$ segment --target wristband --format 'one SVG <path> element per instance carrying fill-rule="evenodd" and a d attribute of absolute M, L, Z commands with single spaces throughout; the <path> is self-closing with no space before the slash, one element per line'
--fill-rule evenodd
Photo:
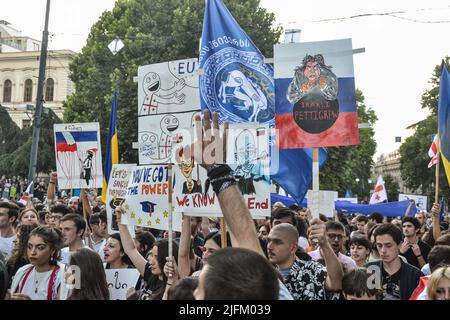
<path fill-rule="evenodd" d="M 51 181 L 49 181 L 49 184 L 55 184 L 55 182 Z"/>
<path fill-rule="evenodd" d="M 234 173 L 228 165 L 224 164 L 217 164 L 212 166 L 211 166 L 209 172 L 208 170 L 208 175 L 209 179 L 214 191 L 217 195 L 224 190 L 233 185 L 237 183 L 234 177 Z"/>
<path fill-rule="evenodd" d="M 423 257 L 422 255 L 416 255 L 416 258 Z"/>

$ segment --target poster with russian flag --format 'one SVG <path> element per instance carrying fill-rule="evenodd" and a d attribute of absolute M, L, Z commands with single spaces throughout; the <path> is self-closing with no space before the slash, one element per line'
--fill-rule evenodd
<path fill-rule="evenodd" d="M 290 149 L 314 147 L 323 147 L 355 145 L 359 143 L 355 87 L 351 39 L 314 42 L 280 44 L 274 45 L 274 66 L 275 88 L 275 121 L 278 132 L 277 145 L 279 149 Z"/>
<path fill-rule="evenodd" d="M 79 189 L 102 188 L 103 182 L 102 161 L 99 128 L 99 123 L 76 123 L 72 124 L 54 124 L 56 163 L 58 178 L 58 184 L 60 189 Z"/>

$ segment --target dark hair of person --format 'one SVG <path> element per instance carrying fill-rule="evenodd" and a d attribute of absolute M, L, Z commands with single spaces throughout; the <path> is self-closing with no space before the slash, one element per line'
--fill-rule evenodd
<path fill-rule="evenodd" d="M 83 234 L 81 234 L 81 238 L 83 236 L 84 232 L 86 229 L 86 222 L 83 217 L 78 214 L 75 214 L 71 213 L 66 215 L 65 215 L 61 218 L 60 222 L 71 221 L 75 224 L 76 228 L 76 232 L 78 232 L 81 230 L 83 230 Z"/>
<path fill-rule="evenodd" d="M 277 272 L 267 259 L 261 255 L 253 251 L 242 248 L 224 248 L 213 253 L 208 259 L 208 263 L 204 279 L 205 300 L 279 300 L 279 286 Z"/>
<path fill-rule="evenodd" d="M 364 215 L 359 215 L 356 217 L 356 221 L 358 222 L 362 222 L 367 223 L 368 221 L 368 217 Z"/>
<path fill-rule="evenodd" d="M 90 249 L 86 248 L 83 248 L 73 253 L 70 258 L 70 264 L 78 267 L 81 273 L 79 278 L 80 284 L 80 289 L 74 288 L 70 296 L 67 300 L 109 300 L 109 292 L 105 272 L 101 258 L 97 253 Z"/>
<path fill-rule="evenodd" d="M 0 258 L 0 300 L 4 300 L 7 291 L 8 285 L 8 281 L 9 275 L 8 277 L 7 269 L 3 261 Z"/>
<path fill-rule="evenodd" d="M 43 211 L 39 211 L 38 214 L 38 219 L 40 224 L 44 224 L 46 223 L 45 221 L 45 217 L 49 212 L 44 210 Z"/>
<path fill-rule="evenodd" d="M 125 264 L 133 266 L 133 264 L 131 260 L 127 254 L 125 252 L 122 243 L 120 235 L 120 233 L 115 233 L 111 235 L 110 234 L 110 238 L 114 239 L 118 241 L 120 245 L 120 252 L 124 254 L 123 255 L 121 258 L 121 261 Z"/>
<path fill-rule="evenodd" d="M 433 226 L 431 226 L 423 235 L 421 240 L 427 244 L 431 247 L 433 247 L 435 244 L 436 240 L 434 239 L 433 232 Z"/>
<path fill-rule="evenodd" d="M 333 230 L 340 230 L 344 232 L 345 234 L 345 228 L 342 223 L 334 221 L 329 221 L 325 223 L 326 231 Z"/>
<path fill-rule="evenodd" d="M 446 234 L 441 236 L 436 240 L 435 245 L 445 245 L 450 246 L 450 234 Z"/>
<path fill-rule="evenodd" d="M 420 223 L 417 218 L 413 217 L 411 217 L 407 216 L 409 217 L 404 217 L 402 221 L 402 225 L 407 222 L 409 222 L 413 224 L 415 228 L 416 231 L 420 229 L 421 226 Z"/>
<path fill-rule="evenodd" d="M 12 255 L 8 260 L 7 265 L 9 266 L 9 270 L 14 270 L 14 273 L 22 266 L 24 265 L 23 263 L 28 261 L 27 256 L 28 241 L 30 236 L 31 232 L 40 225 L 33 223 L 28 225 L 24 224 L 18 226 L 17 233 L 20 235 L 16 241 L 18 241 L 18 250 L 12 254 Z M 15 274 L 11 274 L 10 276 L 12 276 Z"/>
<path fill-rule="evenodd" d="M 61 230 L 39 226 L 31 231 L 29 235 L 29 240 L 33 236 L 37 236 L 41 238 L 46 244 L 50 246 L 51 250 L 56 250 L 51 256 L 49 262 L 50 265 L 56 265 L 59 258 L 59 252 L 62 247 L 63 243 Z"/>
<path fill-rule="evenodd" d="M 345 274 L 342 280 L 342 290 L 345 295 L 352 295 L 360 298 L 365 294 L 369 297 L 376 296 L 379 301 L 382 295 L 379 289 L 373 288 L 369 289 L 368 282 L 370 275 L 366 268 L 357 268 L 351 270 Z"/>
<path fill-rule="evenodd" d="M 36 211 L 38 211 L 38 212 L 43 210 L 45 207 L 45 205 L 40 203 L 38 204 L 37 204 L 34 206 Z"/>
<path fill-rule="evenodd" d="M 168 240 L 164 239 L 154 243 L 154 247 L 157 247 L 158 251 L 157 256 L 158 265 L 162 273 L 163 283 L 166 284 L 167 282 L 167 278 L 163 271 L 166 263 L 166 259 L 168 256 Z M 163 285 L 152 294 L 152 300 L 162 300 L 164 293 L 165 289 L 165 285 Z M 177 264 L 178 262 L 178 246 L 177 242 L 173 240 L 172 243 L 172 253 Z"/>
<path fill-rule="evenodd" d="M 353 243 L 354 244 L 358 246 L 362 246 L 369 250 L 370 251 L 372 247 L 370 242 L 366 237 L 362 236 L 353 236 L 349 241 L 349 245 L 350 247 Z"/>
<path fill-rule="evenodd" d="M 325 223 L 329 221 L 327 217 L 325 217 L 327 216 L 321 213 L 319 213 L 319 219 L 324 222 L 325 222 Z"/>
<path fill-rule="evenodd" d="M 382 223 L 383 221 L 383 215 L 381 215 L 381 214 L 377 212 L 373 212 L 373 213 L 369 215 L 369 219 L 371 219 L 375 220 L 376 223 Z"/>
<path fill-rule="evenodd" d="M 148 253 L 152 248 L 156 240 L 152 233 L 151 233 L 147 231 L 144 231 L 137 234 L 136 235 L 135 239 L 145 248 L 143 252 L 141 252 L 142 257 L 146 257 Z"/>
<path fill-rule="evenodd" d="M 297 204 L 293 204 L 288 207 L 288 208 L 292 210 L 297 212 L 301 210 L 303 208 Z"/>
<path fill-rule="evenodd" d="M 108 224 L 107 223 L 107 214 L 106 209 L 102 209 L 99 213 L 99 216 L 100 222 Z"/>
<path fill-rule="evenodd" d="M 389 224 L 385 223 L 387 224 L 382 224 L 376 228 L 373 232 L 373 234 L 375 238 L 375 243 L 376 241 L 376 237 L 378 236 L 385 235 L 389 235 L 393 238 L 394 242 L 398 245 L 402 242 L 403 238 L 403 234 L 401 230 L 393 224 Z"/>
<path fill-rule="evenodd" d="M 221 248 L 222 247 L 222 243 L 221 234 L 219 231 L 215 231 L 208 233 L 204 240 L 204 244 L 205 242 L 211 239 L 212 240 Z M 229 234 L 227 231 L 227 247 L 231 247 L 231 239 Z"/>
<path fill-rule="evenodd" d="M 63 216 L 67 214 L 73 213 L 73 211 L 71 208 L 64 204 L 56 204 L 50 208 L 50 212 L 53 213 L 61 213 Z"/>
<path fill-rule="evenodd" d="M 430 251 L 428 255 L 428 261 L 431 273 L 432 272 L 441 267 L 448 266 L 450 266 L 450 246 L 446 245 L 435 245 Z"/>
<path fill-rule="evenodd" d="M 198 278 L 188 277 L 183 279 L 182 279 L 175 285 L 168 290 L 167 297 L 168 300 L 195 300 L 194 296 L 194 292 L 198 285 Z"/>
<path fill-rule="evenodd" d="M 10 202 L 5 201 L 1 201 L 3 202 L 0 202 L 0 208 L 4 208 L 8 209 L 8 218 L 15 217 L 17 221 L 17 219 L 19 214 L 20 207 Z"/>
<path fill-rule="evenodd" d="M 281 219 L 286 217 L 290 217 L 291 221 L 291 224 L 295 226 L 297 221 L 295 217 L 295 211 L 287 207 L 281 207 L 276 209 L 272 212 L 271 219 L 272 227 L 273 225 L 273 221 L 276 219 Z"/>
<path fill-rule="evenodd" d="M 308 228 L 308 224 L 305 220 L 298 217 L 295 219 L 297 220 L 297 224 L 296 224 L 299 235 L 300 236 L 305 237 L 303 238 L 308 238 L 307 234 Z"/>

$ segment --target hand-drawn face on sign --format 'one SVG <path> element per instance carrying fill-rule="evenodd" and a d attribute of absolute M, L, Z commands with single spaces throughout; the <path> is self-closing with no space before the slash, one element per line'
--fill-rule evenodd
<path fill-rule="evenodd" d="M 337 98 L 338 92 L 338 83 L 337 78 L 331 70 L 331 66 L 327 66 L 322 55 L 318 54 L 314 56 L 306 55 L 302 62 L 302 65 L 296 68 L 294 77 L 289 87 L 287 94 L 287 99 L 294 105 L 293 112 L 294 119 L 300 128 L 309 133 L 317 134 L 330 128 L 336 121 L 339 115 L 339 106 Z"/>

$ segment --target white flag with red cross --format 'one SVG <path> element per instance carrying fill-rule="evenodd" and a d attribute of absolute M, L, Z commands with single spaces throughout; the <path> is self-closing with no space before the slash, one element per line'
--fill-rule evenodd
<path fill-rule="evenodd" d="M 382 176 L 380 176 L 374 189 L 370 200 L 370 204 L 373 204 L 380 203 L 386 200 L 387 202 L 387 194 L 386 192 L 384 180 L 383 180 Z"/>
<path fill-rule="evenodd" d="M 429 157 L 432 158 L 429 163 L 428 166 L 428 168 L 430 168 L 437 163 L 438 159 L 438 150 L 437 146 L 438 142 L 438 135 L 436 134 L 433 139 L 432 143 L 428 152 Z"/>

